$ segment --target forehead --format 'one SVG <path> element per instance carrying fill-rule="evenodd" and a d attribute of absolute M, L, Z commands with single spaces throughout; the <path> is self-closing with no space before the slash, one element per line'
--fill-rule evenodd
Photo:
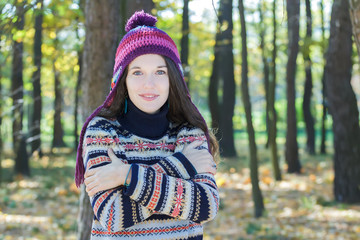
<path fill-rule="evenodd" d="M 164 59 L 161 55 L 155 54 L 147 54 L 136 57 L 129 65 L 130 70 L 133 67 L 153 67 L 166 66 L 165 60 Z"/>

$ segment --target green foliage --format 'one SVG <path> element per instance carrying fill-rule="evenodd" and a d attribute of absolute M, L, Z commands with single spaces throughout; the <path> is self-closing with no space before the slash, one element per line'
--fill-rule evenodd
<path fill-rule="evenodd" d="M 251 235 L 256 233 L 257 232 L 261 231 L 262 228 L 261 224 L 258 224 L 256 223 L 251 222 L 247 224 L 246 229 L 246 233 Z"/>
<path fill-rule="evenodd" d="M 49 144 L 51 141 L 53 121 L 54 79 L 53 66 L 54 62 L 60 72 L 60 80 L 63 88 L 64 100 L 64 122 L 72 121 L 73 105 L 75 92 L 75 85 L 79 69 L 77 56 L 77 52 L 81 50 L 84 39 L 84 16 L 76 1 L 68 0 L 56 0 L 52 1 L 45 1 L 44 11 L 43 9 L 42 60 L 41 83 L 43 103 L 42 135 L 45 145 Z M 1 58 L 2 66 L 2 85 L 5 98 L 2 98 L 3 104 L 4 119 L 2 128 L 11 124 L 12 119 L 11 110 L 12 101 L 10 96 L 11 78 L 11 67 L 12 41 L 24 41 L 24 53 L 23 57 L 24 69 L 23 73 L 24 85 L 24 131 L 26 134 L 31 126 L 27 125 L 31 116 L 31 110 L 33 102 L 32 93 L 33 88 L 32 81 L 32 75 L 34 71 L 33 48 L 33 44 L 35 31 L 34 26 L 34 17 L 40 12 L 36 11 L 39 6 L 33 5 L 29 5 L 25 14 L 25 25 L 24 30 L 20 31 L 12 27 L 12 22 L 15 21 L 14 12 L 14 7 L 10 4 L 0 4 L 1 13 L 0 15 L 1 23 L 5 23 L 0 25 L 4 31 L 1 39 L 2 51 Z M 11 141 L 6 129 L 4 129 L 5 134 L 4 139 L 6 143 Z M 67 133 L 73 135 L 67 129 Z M 73 128 L 71 123 L 69 127 Z"/>
<path fill-rule="evenodd" d="M 69 143 L 73 141 L 73 114 L 75 86 L 79 70 L 77 54 L 82 48 L 85 38 L 84 15 L 78 1 L 66 0 L 45 1 L 44 11 L 43 34 L 42 54 L 43 52 L 41 79 L 43 104 L 42 133 L 42 141 L 47 147 L 51 143 L 53 131 L 54 97 L 54 79 L 53 66 L 54 62 L 61 73 L 60 77 L 64 96 L 64 106 L 63 121 L 66 135 L 65 140 Z M 38 6 L 32 5 L 35 1 L 28 1 L 27 10 L 25 16 L 25 28 L 21 31 L 14 29 L 13 23 L 16 19 L 13 3 L 0 3 L 1 52 L 0 56 L 2 77 L 1 82 L 3 90 L 1 101 L 3 118 L 2 131 L 2 136 L 8 147 L 11 142 L 11 125 L 12 119 L 11 110 L 12 102 L 10 94 L 11 84 L 12 40 L 24 40 L 24 88 L 25 92 L 24 103 L 24 132 L 29 132 L 28 120 L 31 116 L 31 107 L 33 103 L 32 92 L 33 88 L 31 79 L 34 71 L 33 56 L 34 21 Z M 198 107 L 206 120 L 210 125 L 211 117 L 208 108 L 208 87 L 211 74 L 217 21 L 211 1 L 199 6 L 197 1 L 193 0 L 190 4 L 190 56 L 189 60 L 190 68 L 190 89 L 193 100 Z M 266 130 L 265 97 L 265 92 L 263 80 L 263 69 L 259 44 L 259 32 L 263 26 L 265 33 L 265 53 L 267 60 L 271 62 L 272 40 L 272 0 L 262 0 L 263 21 L 259 21 L 258 2 L 250 1 L 244 1 L 248 38 L 248 54 L 250 94 L 252 102 L 253 119 L 255 131 L 260 134 Z M 313 12 L 313 39 L 305 38 L 304 10 L 300 17 L 301 54 L 310 55 L 313 62 L 313 79 L 314 83 L 312 109 L 316 122 L 316 128 L 319 129 L 322 114 L 321 99 L 321 80 L 324 62 L 323 55 L 327 45 L 327 39 L 323 40 L 320 25 L 320 7 L 314 5 Z M 286 128 L 286 67 L 288 52 L 287 46 L 286 5 L 278 3 L 277 8 L 277 43 L 278 49 L 277 68 L 276 108 L 278 115 L 278 128 L 281 135 Z M 182 17 L 182 8 L 183 4 L 181 0 L 154 0 L 155 6 L 154 14 L 158 17 L 157 26 L 167 32 L 175 41 L 180 49 Z M 246 127 L 245 116 L 240 93 L 241 73 L 241 51 L 240 24 L 237 9 L 237 3 L 234 2 L 234 24 L 233 39 L 235 67 L 236 94 L 236 103 L 233 121 L 235 132 L 244 131 Z M 297 62 L 296 90 L 297 90 L 296 108 L 299 131 L 301 133 L 304 126 L 302 112 L 302 100 L 304 81 L 304 60 L 300 53 Z M 325 37 L 329 37 L 330 3 L 325 2 Z M 358 65 L 358 59 L 354 50 L 354 62 Z M 326 123 L 330 126 L 331 122 L 330 116 Z M 216 8 L 219 1 L 214 1 Z"/>
<path fill-rule="evenodd" d="M 312 196 L 302 196 L 300 199 L 300 207 L 301 207 L 308 210 L 313 210 L 316 204 L 316 199 Z"/>

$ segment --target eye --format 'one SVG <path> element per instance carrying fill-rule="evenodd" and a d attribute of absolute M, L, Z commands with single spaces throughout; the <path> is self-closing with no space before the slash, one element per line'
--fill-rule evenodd
<path fill-rule="evenodd" d="M 166 75 L 167 74 L 166 71 L 162 70 L 157 70 L 156 74 L 159 75 Z"/>
<path fill-rule="evenodd" d="M 140 71 L 134 71 L 132 74 L 136 76 L 141 76 L 142 74 L 142 72 Z"/>

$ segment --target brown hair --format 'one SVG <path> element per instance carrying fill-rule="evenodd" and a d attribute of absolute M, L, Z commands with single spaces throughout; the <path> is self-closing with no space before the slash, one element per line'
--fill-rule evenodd
<path fill-rule="evenodd" d="M 195 127 L 199 128 L 205 132 L 205 134 L 209 136 L 210 148 L 212 154 L 215 160 L 218 156 L 219 148 L 218 143 L 213 133 L 208 128 L 200 113 L 192 102 L 188 94 L 188 90 L 180 74 L 179 73 L 175 64 L 170 58 L 163 56 L 167 65 L 170 85 L 168 101 L 169 105 L 169 111 L 167 115 L 169 121 L 180 124 L 186 122 Z M 120 81 L 116 89 L 114 89 L 115 93 L 113 103 L 117 104 L 111 104 L 109 108 L 102 108 L 98 115 L 99 116 L 107 118 L 115 118 L 124 112 L 125 100 L 127 96 L 126 79 L 128 71 L 128 67 L 126 67 L 123 74 L 118 81 Z"/>

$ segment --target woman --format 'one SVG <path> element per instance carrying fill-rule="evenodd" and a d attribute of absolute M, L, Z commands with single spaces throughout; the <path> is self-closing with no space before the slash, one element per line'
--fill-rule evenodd
<path fill-rule="evenodd" d="M 216 166 L 213 158 L 219 149 L 215 138 L 211 135 L 203 118 L 192 102 L 186 86 L 176 45 L 166 33 L 156 27 L 156 18 L 142 11 L 134 14 L 128 21 L 126 28 L 127 33 L 119 44 L 116 54 L 114 70 L 110 93 L 103 104 L 88 118 L 83 127 L 79 143 L 75 177 L 77 186 L 84 182 L 94 211 L 91 239 L 202 239 L 203 229 L 201 224 L 216 217 L 219 205 L 219 196 L 214 177 Z"/>

